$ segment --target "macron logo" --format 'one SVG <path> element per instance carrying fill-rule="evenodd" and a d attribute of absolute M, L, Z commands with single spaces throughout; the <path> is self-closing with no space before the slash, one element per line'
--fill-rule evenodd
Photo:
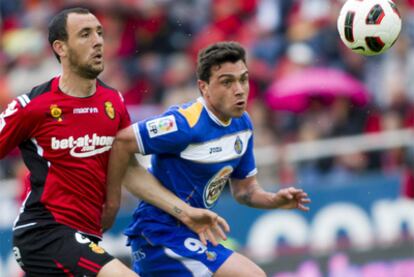
<path fill-rule="evenodd" d="M 97 107 L 87 107 L 83 108 L 74 108 L 73 111 L 74 114 L 95 114 L 99 113 L 99 111 Z"/>
<path fill-rule="evenodd" d="M 60 140 L 55 137 L 51 137 L 51 148 L 54 150 L 63 150 L 70 149 L 71 156 L 79 158 L 91 157 L 92 156 L 103 153 L 110 150 L 114 141 L 114 137 L 108 136 L 98 136 L 97 134 L 93 134 L 91 138 L 89 135 L 82 136 L 84 137 L 75 138 L 71 136 L 65 139 L 60 139 Z"/>

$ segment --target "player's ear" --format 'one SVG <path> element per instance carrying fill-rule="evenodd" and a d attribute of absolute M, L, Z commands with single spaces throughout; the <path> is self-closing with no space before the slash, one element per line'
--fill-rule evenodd
<path fill-rule="evenodd" d="M 206 92 L 207 94 L 208 88 L 208 83 L 202 80 L 198 80 L 198 86 L 201 93 L 203 97 L 204 95 L 205 97 Z"/>
<path fill-rule="evenodd" d="M 65 42 L 60 40 L 55 40 L 52 45 L 52 47 L 55 53 L 61 58 L 66 56 L 67 48 Z"/>

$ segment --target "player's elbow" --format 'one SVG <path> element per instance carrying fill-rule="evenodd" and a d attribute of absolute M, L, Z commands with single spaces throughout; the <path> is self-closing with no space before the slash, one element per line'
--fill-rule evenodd
<path fill-rule="evenodd" d="M 253 202 L 253 196 L 255 192 L 255 188 L 250 188 L 246 189 L 236 189 L 238 190 L 232 189 L 232 193 L 233 197 L 239 204 L 244 205 L 251 207 L 254 207 Z"/>
<path fill-rule="evenodd" d="M 234 199 L 240 204 L 245 204 L 244 201 L 245 200 L 243 196 L 244 195 L 242 191 L 237 190 L 233 190 L 232 188 L 231 192 Z"/>
<path fill-rule="evenodd" d="M 115 149 L 121 151 L 129 153 L 137 153 L 138 151 L 138 147 L 133 129 L 131 126 L 126 128 L 119 131 L 116 136 L 112 147 L 114 151 Z"/>

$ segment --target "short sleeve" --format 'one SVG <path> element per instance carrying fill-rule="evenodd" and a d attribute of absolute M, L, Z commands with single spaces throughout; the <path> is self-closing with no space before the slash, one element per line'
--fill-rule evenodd
<path fill-rule="evenodd" d="M 4 111 L 0 115 L 0 159 L 4 157 L 17 146 L 25 140 L 29 139 L 37 125 L 36 116 L 34 116 L 28 112 L 28 102 L 30 101 L 27 95 L 23 95 L 12 101 Z"/>
<path fill-rule="evenodd" d="M 248 177 L 254 176 L 257 172 L 255 161 L 254 153 L 253 149 L 254 141 L 253 135 L 252 135 L 249 140 L 246 151 L 242 157 L 238 166 L 237 166 L 232 174 L 232 178 L 240 179 L 244 179 Z"/>
<path fill-rule="evenodd" d="M 124 100 L 120 92 L 118 92 L 119 96 L 121 101 L 120 100 L 121 109 L 120 116 L 121 118 L 120 123 L 119 130 L 123 129 L 131 125 L 131 121 L 130 116 L 124 102 Z"/>
<path fill-rule="evenodd" d="M 243 116 L 244 121 L 248 129 L 250 129 L 252 133 L 251 137 L 249 139 L 246 150 L 240 161 L 239 165 L 237 166 L 235 170 L 232 174 L 232 178 L 241 179 L 242 179 L 253 176 L 257 174 L 257 170 L 255 162 L 254 151 L 254 135 L 253 125 L 247 112 L 245 112 Z"/>
<path fill-rule="evenodd" d="M 169 111 L 161 115 L 139 122 L 133 125 L 134 130 L 139 148 L 142 154 L 177 154 L 186 148 L 191 140 L 190 128 L 184 117 L 175 111 Z"/>

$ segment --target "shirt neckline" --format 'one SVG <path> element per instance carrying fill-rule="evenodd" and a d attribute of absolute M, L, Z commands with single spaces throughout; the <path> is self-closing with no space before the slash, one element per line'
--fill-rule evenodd
<path fill-rule="evenodd" d="M 206 104 L 205 99 L 201 96 L 197 98 L 197 101 L 201 102 L 205 108 L 210 118 L 218 125 L 223 127 L 227 127 L 231 125 L 232 119 L 231 119 L 226 123 L 219 119 L 213 112 L 209 110 Z"/>

